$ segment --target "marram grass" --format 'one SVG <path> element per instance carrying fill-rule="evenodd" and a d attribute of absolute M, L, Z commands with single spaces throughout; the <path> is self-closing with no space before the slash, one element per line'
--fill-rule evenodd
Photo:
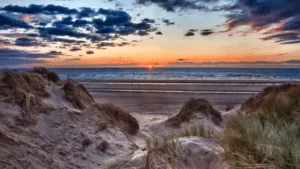
<path fill-rule="evenodd" d="M 300 125 L 300 121 L 288 122 L 284 121 L 275 123 L 255 117 L 231 117 L 228 121 L 224 131 L 222 139 L 221 138 L 222 145 L 225 151 L 225 155 L 226 159 L 233 168 L 245 168 L 268 169 L 300 169 L 300 138 L 297 137 L 297 132 L 299 132 Z"/>

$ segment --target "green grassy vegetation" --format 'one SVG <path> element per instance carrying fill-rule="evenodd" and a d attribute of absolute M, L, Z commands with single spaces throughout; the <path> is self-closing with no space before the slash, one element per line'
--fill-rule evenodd
<path fill-rule="evenodd" d="M 292 85 L 283 91 L 270 92 L 261 98 L 260 104 L 257 110 L 249 116 L 237 116 L 229 118 L 226 124 L 223 135 L 221 139 L 221 143 L 225 151 L 225 156 L 232 168 L 245 168 L 268 169 L 300 169 L 300 122 L 299 118 L 300 100 L 300 85 Z"/>
<path fill-rule="evenodd" d="M 297 116 L 296 112 L 300 111 L 300 85 L 295 85 L 289 88 L 289 90 L 285 92 L 275 93 L 271 93 L 265 96 L 263 101 L 260 107 L 255 113 L 262 118 L 266 118 L 270 120 L 276 121 L 279 120 L 279 121 L 284 120 L 293 121 Z"/>
<path fill-rule="evenodd" d="M 151 144 L 149 158 L 148 162 L 149 162 L 148 166 L 154 166 L 157 168 L 162 168 L 160 169 L 169 168 L 175 168 L 176 161 L 181 161 L 186 157 L 182 157 L 183 153 L 178 150 L 178 144 L 176 143 L 176 139 L 183 137 L 193 136 L 207 138 L 215 140 L 219 139 L 212 130 L 207 130 L 202 126 L 204 125 L 195 125 L 190 128 L 183 131 L 177 132 L 172 132 L 171 134 L 167 134 L 161 135 L 155 137 L 151 140 Z"/>
<path fill-rule="evenodd" d="M 217 140 L 218 138 L 214 133 L 212 130 L 204 130 L 206 129 L 202 126 L 204 125 L 195 125 L 190 128 L 191 129 L 186 129 L 182 131 L 178 132 L 173 132 L 170 134 L 160 135 L 153 138 L 152 143 L 152 150 L 164 152 L 165 151 L 171 150 L 172 151 L 174 150 L 174 146 L 176 146 L 176 142 L 174 140 L 178 139 L 176 138 L 185 137 L 194 136 L 212 139 Z"/>
<path fill-rule="evenodd" d="M 300 169 L 300 138 L 296 136 L 300 126 L 300 121 L 288 122 L 284 121 L 279 123 L 274 123 L 267 120 L 262 120 L 257 117 L 232 117 L 227 123 L 222 140 L 222 144 L 225 151 L 225 156 L 233 168 L 255 168 L 290 169 Z"/>

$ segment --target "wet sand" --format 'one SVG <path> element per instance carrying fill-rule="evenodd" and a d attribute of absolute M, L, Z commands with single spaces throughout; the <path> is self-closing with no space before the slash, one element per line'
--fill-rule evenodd
<path fill-rule="evenodd" d="M 222 80 L 190 81 L 159 81 L 154 81 L 83 81 L 80 83 L 84 84 L 94 97 L 96 101 L 104 103 L 113 103 L 132 113 L 159 115 L 170 115 L 178 112 L 184 103 L 191 98 L 206 98 L 218 111 L 224 111 L 228 105 L 238 105 L 242 103 L 252 95 L 262 91 L 265 87 L 287 83 L 286 81 L 255 81 L 251 80 L 245 81 L 226 81 Z"/>

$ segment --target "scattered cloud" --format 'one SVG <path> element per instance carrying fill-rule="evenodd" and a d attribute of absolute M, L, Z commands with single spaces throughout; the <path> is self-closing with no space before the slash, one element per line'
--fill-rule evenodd
<path fill-rule="evenodd" d="M 156 32 L 156 35 L 162 35 L 164 34 L 160 31 Z"/>
<path fill-rule="evenodd" d="M 116 46 L 121 47 L 126 46 L 131 44 L 127 42 L 118 43 L 112 42 L 102 42 L 98 44 L 97 43 L 97 47 L 102 49 L 108 47 L 118 47 Z"/>
<path fill-rule="evenodd" d="M 78 10 L 76 9 L 72 9 L 62 6 L 55 5 L 51 4 L 46 6 L 32 4 L 27 7 L 15 5 L 9 5 L 4 7 L 3 10 L 8 12 L 12 12 L 26 14 L 47 14 L 51 15 L 56 14 L 77 14 L 78 12 Z"/>
<path fill-rule="evenodd" d="M 33 4 L 28 6 L 8 5 L 0 8 L 0 29 L 4 29 L 13 32 L 15 28 L 23 28 L 27 35 L 21 38 L 16 39 L 16 45 L 21 46 L 35 46 L 42 45 L 36 40 L 32 38 L 40 39 L 50 43 L 55 42 L 60 42 L 73 44 L 88 43 L 97 43 L 108 40 L 115 40 L 119 38 L 123 35 L 137 35 L 144 36 L 155 30 L 151 25 L 156 21 L 148 18 L 143 19 L 141 22 L 133 22 L 131 17 L 127 12 L 120 10 L 115 10 L 99 8 L 98 11 L 88 7 L 84 7 L 76 9 L 52 4 L 46 5 L 39 5 Z"/>
<path fill-rule="evenodd" d="M 182 62 L 186 60 L 185 58 L 181 58 L 177 59 L 178 62 Z"/>
<path fill-rule="evenodd" d="M 185 36 L 194 36 L 196 34 L 193 32 L 187 31 L 189 32 L 185 33 Z"/>
<path fill-rule="evenodd" d="M 168 19 L 162 19 L 162 22 L 166 24 L 167 26 L 174 25 L 176 23 L 174 22 L 173 22 Z"/>
<path fill-rule="evenodd" d="M 54 58 L 57 56 L 47 53 L 48 54 L 36 52 L 32 52 L 21 50 L 12 49 L 4 48 L 0 48 L 0 59 L 1 67 L 12 66 L 18 66 L 24 64 L 44 63 L 46 63 L 48 62 L 42 59 L 52 58 Z"/>
<path fill-rule="evenodd" d="M 138 34 L 140 36 L 145 36 L 149 35 L 149 33 L 145 31 L 139 31 Z"/>
<path fill-rule="evenodd" d="M 153 3 L 168 11 L 174 11 L 177 9 L 182 9 L 180 10 L 188 9 L 205 10 L 209 9 L 207 5 L 211 5 L 213 3 L 218 2 L 218 0 L 138 0 L 137 2 L 141 4 L 149 4 Z"/>
<path fill-rule="evenodd" d="M 71 52 L 83 50 L 81 48 L 77 46 L 73 46 L 70 50 Z"/>
<path fill-rule="evenodd" d="M 237 65 L 235 66 L 242 65 L 251 65 L 255 66 L 263 65 L 276 66 L 293 65 L 298 65 L 300 64 L 300 60 L 294 60 L 276 61 L 249 61 L 231 62 L 187 62 L 186 59 L 182 58 L 178 58 L 176 62 L 169 62 L 168 65 L 173 66 L 183 66 L 183 67 L 187 66 L 191 67 L 192 66 L 207 66 L 216 65 Z"/>
<path fill-rule="evenodd" d="M 47 53 L 50 55 L 63 55 L 63 53 L 59 51 L 51 51 Z"/>
<path fill-rule="evenodd" d="M 299 12 L 300 0 L 258 0 L 237 0 L 232 6 L 228 6 L 223 9 L 230 10 L 230 14 L 227 15 L 227 21 L 225 25 L 226 29 L 225 32 L 228 32 L 240 26 L 250 26 L 252 31 L 256 32 L 264 30 L 264 34 L 270 34 L 261 40 L 273 40 L 277 43 L 284 44 L 291 44 L 300 43 L 300 17 Z"/>
<path fill-rule="evenodd" d="M 17 38 L 15 42 L 15 45 L 18 46 L 28 47 L 33 46 L 41 46 L 45 47 L 46 45 L 33 38 L 21 37 L 23 38 Z"/>
<path fill-rule="evenodd" d="M 82 59 L 80 58 L 72 58 L 70 59 L 65 59 L 65 62 L 72 61 L 80 61 Z"/>
<path fill-rule="evenodd" d="M 203 29 L 205 30 L 201 30 L 201 35 L 206 36 L 213 34 L 215 32 L 211 29 Z"/>
<path fill-rule="evenodd" d="M 144 18 L 142 21 L 145 23 L 155 23 L 155 20 L 154 19 Z"/>
<path fill-rule="evenodd" d="M 28 29 L 33 27 L 31 26 L 26 22 L 18 19 L 11 16 L 10 16 L 3 14 L 0 13 L 0 29 L 6 29 L 19 28 L 23 28 Z"/>
<path fill-rule="evenodd" d="M 85 53 L 89 55 L 94 54 L 94 51 L 88 51 Z"/>
<path fill-rule="evenodd" d="M 35 52 L 29 52 L 24 50 L 20 50 L 5 48 L 0 48 L 0 58 L 37 58 L 35 59 L 42 58 L 53 58 L 57 57 L 51 54 L 46 54 Z"/>

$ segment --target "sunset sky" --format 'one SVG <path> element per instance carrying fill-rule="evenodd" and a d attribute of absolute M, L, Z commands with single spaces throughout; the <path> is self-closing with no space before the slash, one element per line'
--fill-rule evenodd
<path fill-rule="evenodd" d="M 58 67 L 143 67 L 151 65 L 155 67 L 197 67 L 240 66 L 253 67 L 257 66 L 264 67 L 272 66 L 279 67 L 300 67 L 300 0 L 294 0 L 150 0 L 25 0 L 0 0 L 0 67 L 30 67 L 35 66 Z"/>

